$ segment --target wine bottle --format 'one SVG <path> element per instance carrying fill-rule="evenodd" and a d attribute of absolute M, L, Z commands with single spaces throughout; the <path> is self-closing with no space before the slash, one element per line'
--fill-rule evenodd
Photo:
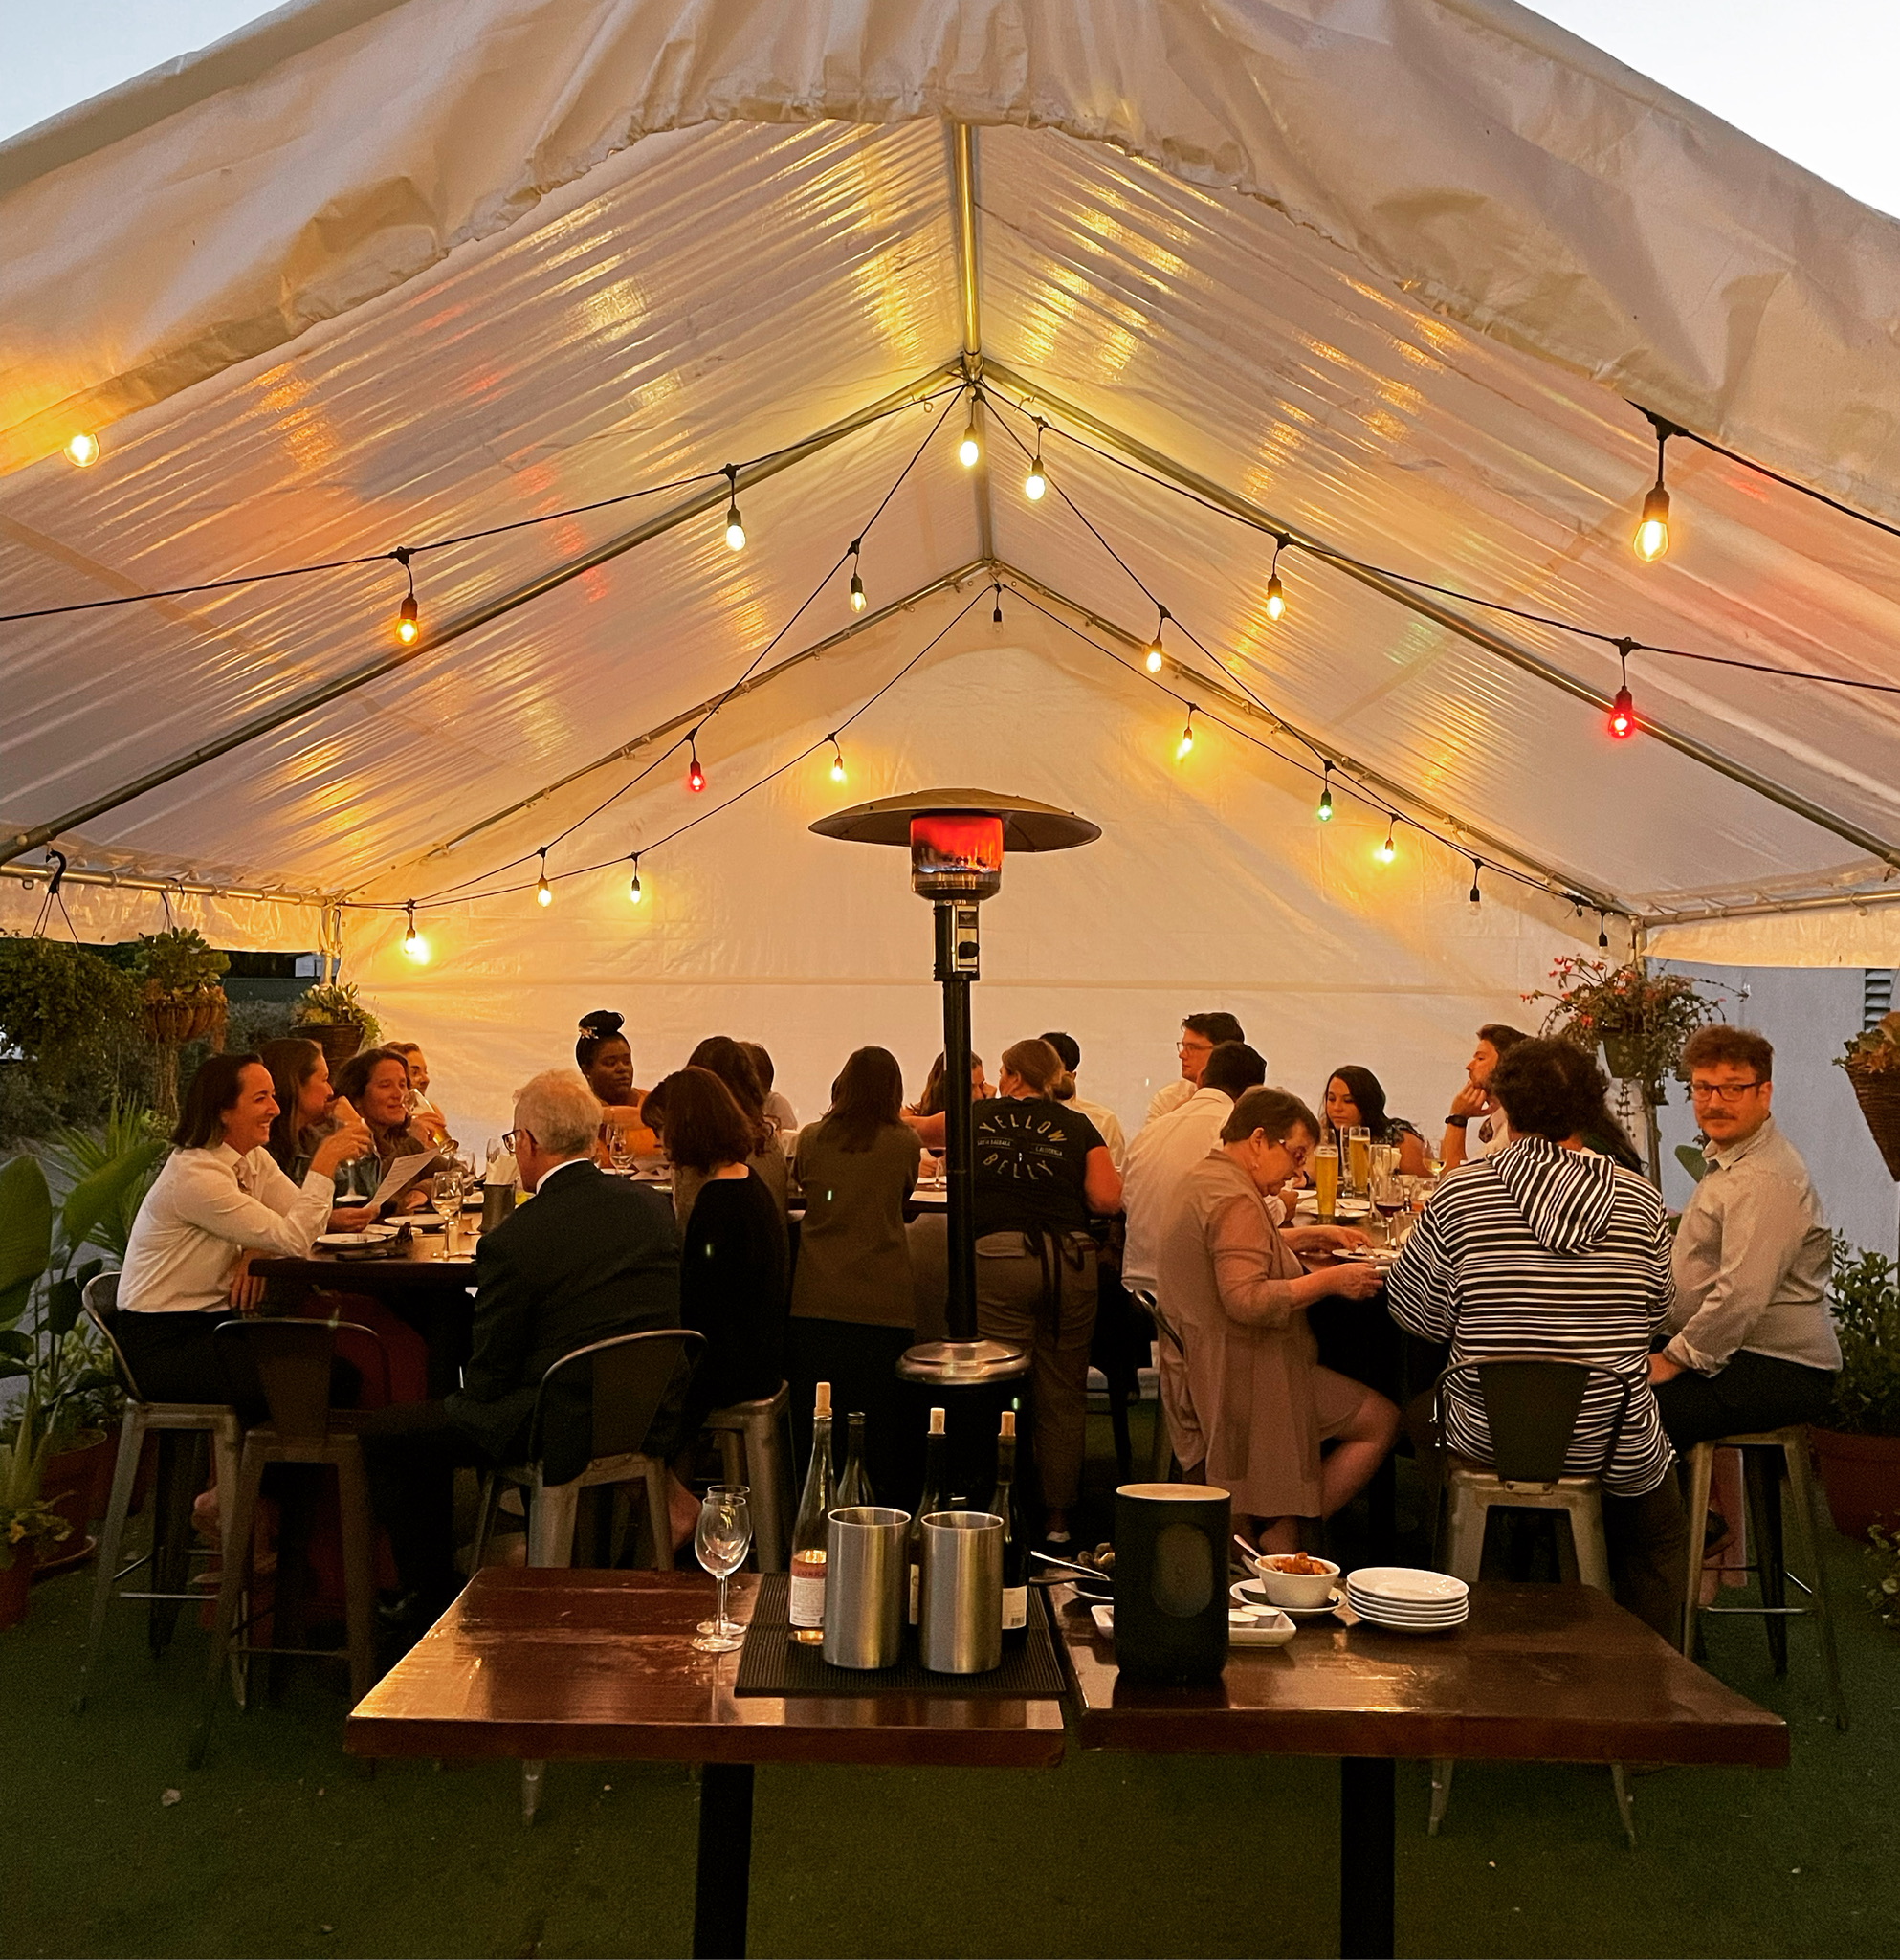
<path fill-rule="evenodd" d="M 794 1641 L 811 1645 L 822 1644 L 829 1514 L 837 1503 L 832 1465 L 832 1427 L 830 1385 L 824 1381 L 816 1385 L 811 1456 L 793 1532 L 788 1614 Z"/>
<path fill-rule="evenodd" d="M 860 1411 L 849 1414 L 846 1465 L 838 1483 L 837 1508 L 867 1507 L 874 1505 L 875 1500 L 864 1462 L 865 1415 Z"/>
<path fill-rule="evenodd" d="M 1017 1443 L 1015 1411 L 1003 1411 L 997 1448 L 996 1481 L 991 1502 L 992 1512 L 1003 1519 L 1003 1558 L 1002 1624 L 1005 1642 L 1026 1641 L 1027 1624 L 1027 1548 L 1014 1487 Z"/>
<path fill-rule="evenodd" d="M 943 1509 L 947 1442 L 944 1408 L 932 1408 L 929 1413 L 921 1493 L 907 1534 L 909 1624 L 917 1625 L 919 1613 L 924 1517 Z"/>

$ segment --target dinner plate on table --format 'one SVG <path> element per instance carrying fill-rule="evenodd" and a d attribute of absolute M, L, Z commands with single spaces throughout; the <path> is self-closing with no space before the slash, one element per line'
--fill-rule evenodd
<path fill-rule="evenodd" d="M 449 1221 L 437 1215 L 431 1213 L 411 1215 L 406 1220 L 412 1230 L 431 1232 L 445 1229 Z"/>
<path fill-rule="evenodd" d="M 1230 1586 L 1230 1597 L 1236 1605 L 1247 1610 L 1282 1613 L 1296 1620 L 1320 1619 L 1332 1614 L 1348 1597 L 1343 1590 L 1336 1587 L 1327 1601 L 1319 1605 L 1307 1607 L 1292 1606 L 1275 1606 L 1266 1598 L 1264 1592 L 1254 1581 L 1241 1581 Z"/>
<path fill-rule="evenodd" d="M 333 1232 L 320 1235 L 315 1241 L 316 1246 L 328 1250 L 358 1250 L 382 1245 L 392 1235 L 385 1231 L 361 1231 L 357 1232 Z"/>

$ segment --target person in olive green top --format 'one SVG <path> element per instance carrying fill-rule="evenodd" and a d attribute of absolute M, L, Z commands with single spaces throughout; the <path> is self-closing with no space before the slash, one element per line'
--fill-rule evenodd
<path fill-rule="evenodd" d="M 887 1049 L 873 1046 L 855 1050 L 839 1072 L 826 1116 L 799 1132 L 793 1172 L 806 1196 L 789 1330 L 789 1368 L 795 1425 L 808 1427 L 813 1387 L 821 1379 L 831 1382 L 835 1407 L 867 1415 L 867 1459 L 873 1488 L 890 1489 L 899 1445 L 895 1363 L 913 1339 L 916 1308 L 903 1208 L 917 1182 L 921 1145 L 901 1115 L 903 1088 L 900 1065 Z"/>

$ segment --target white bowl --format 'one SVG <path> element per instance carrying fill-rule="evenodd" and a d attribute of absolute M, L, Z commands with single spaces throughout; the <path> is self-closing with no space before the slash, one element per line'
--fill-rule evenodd
<path fill-rule="evenodd" d="M 1271 1561 L 1276 1556 L 1289 1556 L 1292 1554 L 1261 1554 L 1254 1564 L 1258 1583 L 1269 1600 L 1277 1607 L 1321 1608 L 1328 1603 L 1337 1586 L 1340 1570 L 1337 1564 L 1322 1560 L 1314 1560 L 1325 1568 L 1322 1573 L 1313 1574 L 1285 1573 L 1275 1568 Z"/>

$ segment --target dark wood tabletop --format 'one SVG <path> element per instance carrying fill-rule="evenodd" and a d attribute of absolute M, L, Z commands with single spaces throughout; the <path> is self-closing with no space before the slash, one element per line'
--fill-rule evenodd
<path fill-rule="evenodd" d="M 873 1694 L 848 1699 L 735 1698 L 738 1654 L 700 1654 L 690 1646 L 696 1622 L 712 1613 L 714 1581 L 696 1574 L 490 1567 L 479 1571 L 450 1611 L 355 1709 L 347 1721 L 346 1749 L 359 1756 L 678 1761 L 719 1764 L 814 1762 L 888 1766 L 1044 1768 L 1059 1764 L 1064 1751 L 1063 1704 L 1057 1701 Z M 750 1613 L 758 1577 L 740 1574 L 732 1580 L 731 1612 L 742 1621 Z"/>
<path fill-rule="evenodd" d="M 1223 1684 L 1212 1690 L 1141 1690 L 1120 1685 L 1112 1645 L 1063 1587 L 1051 1599 L 1078 1697 L 1078 1737 L 1085 1748 L 1160 1752 L 1263 1752 L 1364 1757 L 1714 1764 L 1785 1767 L 1790 1757 L 1786 1723 L 1725 1687 L 1596 1588 L 1483 1583 L 1472 1587 L 1469 1621 L 1449 1633 L 1412 1635 L 1308 1620 L 1285 1648 L 1231 1651 Z"/>
<path fill-rule="evenodd" d="M 297 1288 L 313 1288 L 370 1294 L 424 1288 L 450 1291 L 465 1289 L 475 1284 L 474 1251 L 477 1237 L 472 1218 L 463 1222 L 456 1235 L 457 1258 L 446 1258 L 446 1232 L 439 1230 L 411 1231 L 409 1242 L 393 1255 L 377 1258 L 342 1258 L 319 1246 L 303 1257 L 267 1256 L 254 1259 L 252 1272 L 269 1283 Z"/>

